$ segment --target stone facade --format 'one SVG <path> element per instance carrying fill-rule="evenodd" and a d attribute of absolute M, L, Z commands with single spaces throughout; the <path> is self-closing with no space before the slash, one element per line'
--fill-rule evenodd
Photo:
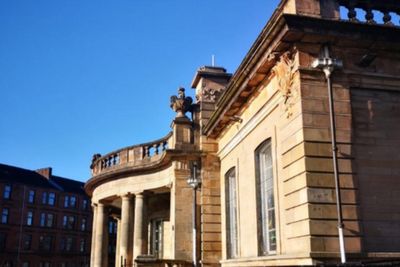
<path fill-rule="evenodd" d="M 400 105 L 400 31 L 389 15 L 400 11 L 400 1 L 390 1 L 282 0 L 276 10 L 233 76 L 220 67 L 201 67 L 196 74 L 191 86 L 196 90 L 196 100 L 188 99 L 180 88 L 179 95 L 171 98 L 171 105 L 178 114 L 172 124 L 172 134 L 155 142 L 124 148 L 103 156 L 95 155 L 92 165 L 93 177 L 85 184 L 95 206 L 95 240 L 92 254 L 94 266 L 105 267 L 104 238 L 104 224 L 111 215 L 119 220 L 116 265 L 159 266 L 185 266 L 194 261 L 203 266 L 279 266 L 334 264 L 340 262 L 337 206 L 342 210 L 344 226 L 344 250 L 348 262 L 388 261 L 393 263 L 400 258 L 399 229 L 399 193 Z M 337 144 L 338 178 L 341 203 L 337 203 L 332 151 L 328 84 L 332 85 Z M 330 75 L 312 65 L 323 56 L 323 51 L 342 61 L 344 65 Z M 187 177 L 193 177 L 194 163 L 200 170 L 201 186 L 194 191 L 187 183 Z M 366 21 L 353 14 L 360 9 L 365 9 Z M 382 24 L 375 18 L 372 10 L 383 12 Z M 348 18 L 340 18 L 340 8 L 348 10 Z M 339 62 L 325 58 L 330 67 Z M 198 232 L 193 235 L 193 218 Z M 189 119 L 185 114 L 188 110 L 193 116 Z"/>

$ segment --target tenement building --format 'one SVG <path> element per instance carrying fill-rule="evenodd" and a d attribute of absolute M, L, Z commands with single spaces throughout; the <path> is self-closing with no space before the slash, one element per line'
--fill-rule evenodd
<path fill-rule="evenodd" d="M 171 99 L 171 107 L 176 111 L 171 133 L 156 141 L 122 148 L 104 155 L 95 154 L 91 164 L 92 175 L 84 186 L 94 205 L 93 237 L 91 259 L 92 267 L 106 267 L 108 260 L 106 224 L 113 217 L 117 223 L 115 266 L 264 266 L 300 266 L 345 263 L 396 262 L 400 257 L 400 31 L 399 25 L 400 1 L 336 0 L 282 0 L 235 73 L 231 76 L 222 67 L 199 67 L 192 82 L 195 93 L 195 99 L 186 96 L 183 87 Z"/>
<path fill-rule="evenodd" d="M 53 175 L 51 167 L 33 171 L 8 165 L 0 164 L 0 209 L 1 215 L 0 220 L 0 266 L 5 267 L 82 267 L 89 266 L 90 256 L 91 228 L 92 214 L 89 199 L 83 189 L 84 183 Z"/>

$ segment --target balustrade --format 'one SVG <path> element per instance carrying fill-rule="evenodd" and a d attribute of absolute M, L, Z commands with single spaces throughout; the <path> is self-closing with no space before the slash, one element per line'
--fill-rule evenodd
<path fill-rule="evenodd" d="M 109 153 L 107 155 L 101 156 L 98 154 L 94 155 L 94 158 L 92 163 L 92 167 L 93 176 L 109 169 L 123 165 L 129 164 L 129 166 L 134 166 L 142 164 L 150 161 L 154 159 L 158 156 L 163 154 L 168 148 L 168 143 L 170 138 L 172 134 L 170 133 L 165 137 L 156 141 L 139 145 L 132 146 Z"/>
<path fill-rule="evenodd" d="M 338 0 L 340 6 L 347 9 L 347 19 L 352 22 L 363 22 L 369 24 L 381 24 L 389 26 L 399 26 L 400 22 L 392 22 L 393 17 L 400 15 L 400 0 L 387 0 L 383 1 L 371 0 Z M 365 13 L 363 19 L 361 12 Z M 378 21 L 378 19 L 382 19 L 382 21 Z"/>

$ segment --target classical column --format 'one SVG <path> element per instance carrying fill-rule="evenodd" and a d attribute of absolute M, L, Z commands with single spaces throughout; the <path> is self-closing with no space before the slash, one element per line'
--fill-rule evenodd
<path fill-rule="evenodd" d="M 97 214 L 97 206 L 94 204 L 92 204 L 93 211 L 92 226 L 92 231 L 91 248 L 90 265 L 91 267 L 95 266 L 94 265 L 95 249 L 96 241 L 95 242 L 96 234 L 96 224 L 97 218 L 96 220 Z"/>
<path fill-rule="evenodd" d="M 144 207 L 143 192 L 135 194 L 135 204 L 134 225 L 134 231 L 133 235 L 134 241 L 133 255 L 134 259 L 138 256 L 144 254 L 143 247 L 144 242 L 143 239 L 143 224 L 144 220 L 143 216 L 144 211 Z"/>
<path fill-rule="evenodd" d="M 128 265 L 132 263 L 132 253 L 130 244 L 132 235 L 132 230 L 130 226 L 132 222 L 132 196 L 130 195 L 124 195 L 123 197 L 122 195 L 121 218 L 121 224 L 120 247 L 120 260 L 122 260 L 122 264 L 126 263 Z"/>
<path fill-rule="evenodd" d="M 120 267 L 121 265 L 121 255 L 120 251 L 121 237 L 121 218 L 116 217 L 114 218 L 117 222 L 117 229 L 116 244 L 115 261 L 115 267 Z"/>
<path fill-rule="evenodd" d="M 94 267 L 106 267 L 108 264 L 108 237 L 106 223 L 107 222 L 106 217 L 104 206 L 104 204 L 98 202 L 97 207 L 96 222 L 95 229 L 96 227 L 95 240 L 94 265 Z"/>

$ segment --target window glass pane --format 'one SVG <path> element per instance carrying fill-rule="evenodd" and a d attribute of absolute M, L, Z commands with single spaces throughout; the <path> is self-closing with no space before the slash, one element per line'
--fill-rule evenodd
<path fill-rule="evenodd" d="M 65 196 L 64 199 L 64 207 L 69 207 L 69 196 Z"/>
<path fill-rule="evenodd" d="M 237 220 L 237 206 L 236 183 L 236 179 L 235 168 L 230 169 L 225 176 L 226 196 L 226 207 L 227 215 L 226 213 L 227 224 L 226 222 L 227 227 L 226 232 L 227 230 L 227 252 L 228 258 L 234 258 L 238 256 L 238 243 Z"/>
<path fill-rule="evenodd" d="M 29 227 L 30 226 L 33 224 L 33 213 L 32 211 L 28 211 L 27 214 L 27 219 L 26 223 Z"/>
<path fill-rule="evenodd" d="M 47 192 L 43 192 L 42 197 L 42 204 L 46 204 L 47 202 Z"/>
<path fill-rule="evenodd" d="M 33 190 L 29 190 L 28 197 L 28 202 L 30 203 L 34 203 L 35 195 L 35 191 Z"/>
<path fill-rule="evenodd" d="M 53 214 L 47 214 L 47 221 L 46 225 L 47 227 L 51 227 L 53 226 L 54 216 Z"/>
<path fill-rule="evenodd" d="M 6 224 L 8 223 L 9 209 L 7 208 L 3 208 L 2 213 L 1 222 L 2 224 Z"/>
<path fill-rule="evenodd" d="M 24 235 L 23 244 L 23 246 L 24 250 L 28 250 L 32 248 L 31 247 L 32 235 L 26 234 L 28 235 Z"/>
<path fill-rule="evenodd" d="M 70 207 L 76 207 L 76 197 L 75 196 L 71 196 L 70 199 Z"/>
<path fill-rule="evenodd" d="M 255 152 L 255 159 L 257 187 L 257 214 L 258 240 L 259 254 L 265 255 L 276 250 L 275 214 L 274 197 L 273 170 L 273 164 L 271 146 L 270 140 L 268 140 L 260 145 Z"/>
<path fill-rule="evenodd" d="M 5 199 L 10 199 L 11 197 L 11 185 L 6 185 L 4 186 L 3 197 Z"/>
<path fill-rule="evenodd" d="M 55 193 L 51 192 L 50 194 L 49 192 L 48 204 L 52 206 L 56 205 L 55 204 Z"/>

